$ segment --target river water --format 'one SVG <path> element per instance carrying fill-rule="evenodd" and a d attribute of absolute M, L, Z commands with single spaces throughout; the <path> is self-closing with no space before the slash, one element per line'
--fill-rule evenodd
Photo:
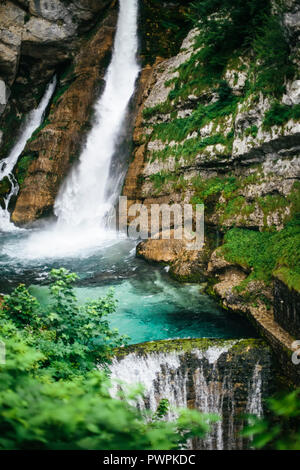
<path fill-rule="evenodd" d="M 137 28 L 138 10 L 138 0 L 120 0 L 120 9 L 112 59 L 105 76 L 106 83 L 103 93 L 95 103 L 95 121 L 79 159 L 62 185 L 56 200 L 54 210 L 56 218 L 51 222 L 45 222 L 44 227 L 26 230 L 16 228 L 10 223 L 7 208 L 1 212 L 5 215 L 0 222 L 0 292 L 8 293 L 21 282 L 27 284 L 41 302 L 47 302 L 47 277 L 51 268 L 65 267 L 81 276 L 75 291 L 81 303 L 89 298 L 94 299 L 105 294 L 111 286 L 119 303 L 116 313 L 111 317 L 111 325 L 118 328 L 120 333 L 129 335 L 132 343 L 169 338 L 204 337 L 227 338 L 244 338 L 255 335 L 248 323 L 239 317 L 221 309 L 213 299 L 204 294 L 204 285 L 181 284 L 171 280 L 165 268 L 151 265 L 135 257 L 136 242 L 122 237 L 107 229 L 106 217 L 119 193 L 119 185 L 115 184 L 117 175 L 112 174 L 113 161 L 122 141 L 128 118 L 128 107 L 132 98 L 140 68 L 137 60 L 138 44 Z M 41 122 L 43 114 L 53 94 L 56 83 L 55 77 L 48 87 L 38 109 L 30 114 L 14 149 L 8 159 L 10 164 L 2 169 L 3 176 L 10 173 L 28 139 Z"/>

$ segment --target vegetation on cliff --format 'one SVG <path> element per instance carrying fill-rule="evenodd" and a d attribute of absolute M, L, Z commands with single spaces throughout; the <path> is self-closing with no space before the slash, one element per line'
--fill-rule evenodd
<path fill-rule="evenodd" d="M 158 64 L 155 72 L 159 77 L 144 105 L 141 144 L 146 145 L 144 174 L 139 176 L 141 198 L 146 200 L 169 195 L 172 201 L 189 201 L 193 204 L 204 203 L 207 224 L 212 225 L 225 234 L 224 254 L 229 261 L 245 266 L 252 272 L 242 287 L 255 278 L 269 283 L 275 273 L 290 287 L 299 288 L 299 258 L 295 254 L 299 245 L 298 215 L 300 210 L 300 188 L 297 176 L 297 153 L 294 149 L 297 144 L 300 115 L 297 94 L 292 97 L 289 87 L 294 86 L 297 90 L 299 75 L 294 45 L 286 18 L 291 6 L 279 1 L 248 0 L 232 2 L 228 0 L 195 0 L 189 6 L 188 16 L 195 29 L 190 35 L 192 46 L 186 41 L 188 49 L 182 49 L 170 66 L 168 62 Z M 158 86 L 162 87 L 163 77 L 170 77 L 164 84 L 164 95 L 158 91 Z M 255 248 L 248 250 L 250 242 Z M 177 66 L 171 69 L 173 63 Z"/>
<path fill-rule="evenodd" d="M 192 0 L 184 0 L 167 1 L 163 8 L 160 0 L 142 0 L 140 7 L 140 22 L 141 52 L 141 58 L 144 63 L 153 64 L 157 57 L 170 57 L 176 54 L 183 40 L 191 26 L 191 21 L 187 14 L 189 10 L 189 5 Z"/>
<path fill-rule="evenodd" d="M 283 6 L 278 4 L 275 13 L 271 1 L 257 0 L 238 0 L 233 3 L 229 0 L 198 0 L 192 4 L 191 16 L 195 26 L 200 27 L 200 33 L 196 41 L 196 46 L 200 47 L 196 57 L 192 57 L 192 62 L 198 64 L 194 70 L 187 63 L 184 68 L 196 77 L 196 73 L 200 71 L 202 80 L 208 80 L 209 85 L 217 81 L 222 75 L 229 61 L 242 55 L 252 54 L 254 59 L 251 71 L 251 78 L 248 83 L 248 92 L 262 91 L 277 96 L 281 96 L 284 90 L 284 84 L 287 78 L 292 78 L 295 71 L 290 55 L 291 51 L 282 26 L 281 17 Z M 185 73 L 185 82 L 187 77 Z"/>
<path fill-rule="evenodd" d="M 298 215 L 279 232 L 258 232 L 251 230 L 235 228 L 227 232 L 224 238 L 224 244 L 221 251 L 227 260 L 245 267 L 252 271 L 246 280 L 242 282 L 242 287 L 246 286 L 248 282 L 255 279 L 270 282 L 274 273 L 279 270 L 284 274 L 285 283 L 290 287 L 300 291 L 300 216 Z"/>

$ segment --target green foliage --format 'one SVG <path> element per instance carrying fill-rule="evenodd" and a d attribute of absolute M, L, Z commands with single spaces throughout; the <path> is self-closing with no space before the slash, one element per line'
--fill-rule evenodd
<path fill-rule="evenodd" d="M 290 48 L 285 35 L 280 18 L 276 16 L 269 15 L 264 18 L 263 25 L 258 30 L 257 34 L 253 43 L 253 47 L 256 59 L 256 63 L 254 68 L 255 78 L 255 88 L 262 91 L 266 94 L 271 94 L 278 97 L 282 96 L 285 90 L 285 81 L 292 78 L 295 72 L 295 68 L 290 59 Z"/>
<path fill-rule="evenodd" d="M 114 348 L 125 341 L 115 331 L 111 331 L 105 317 L 114 311 L 116 305 L 111 293 L 102 299 L 79 306 L 72 287 L 78 276 L 63 269 L 51 271 L 50 293 L 52 300 L 49 308 L 44 309 L 22 284 L 10 295 L 5 296 L 0 309 L 0 337 L 6 347 L 6 363 L 0 365 L 0 449 L 36 450 L 79 449 L 101 450 L 176 449 L 185 444 L 190 435 L 203 436 L 211 423 L 216 420 L 216 416 L 206 416 L 190 410 L 179 411 L 179 419 L 173 423 L 162 420 L 169 408 L 168 401 L 163 399 L 155 413 L 148 412 L 147 419 L 128 401 L 137 398 L 141 391 L 133 390 L 127 395 L 123 393 L 120 399 L 111 398 L 109 391 L 111 385 L 104 368 L 100 371 L 96 366 L 107 362 Z"/>
<path fill-rule="evenodd" d="M 169 423 L 156 419 L 146 422 L 138 411 L 124 400 L 112 399 L 109 395 L 109 382 L 103 372 L 93 371 L 73 380 L 54 382 L 49 372 L 42 382 L 34 375 L 42 355 L 21 341 L 18 335 L 11 335 L 10 339 L 6 339 L 7 359 L 6 365 L 0 367 L 0 449 L 37 450 L 87 449 L 91 450 L 142 449 L 176 449 L 181 442 L 186 440 L 178 431 L 177 423 Z M 190 423 L 185 416 L 180 422 L 181 429 L 186 427 L 189 432 L 203 433 L 208 426 L 207 420 L 198 418 L 198 423 Z"/>
<path fill-rule="evenodd" d="M 158 192 L 162 191 L 164 185 L 171 181 L 172 181 L 177 177 L 173 174 L 165 171 L 162 171 L 155 174 L 151 175 L 150 176 L 150 180 L 153 184 L 156 191 Z"/>
<path fill-rule="evenodd" d="M 271 14 L 271 1 L 257 0 L 238 0 L 234 2 L 227 0 L 196 0 L 191 5 L 189 16 L 190 20 L 199 28 L 199 33 L 195 40 L 195 51 L 188 60 L 177 68 L 178 76 L 167 82 L 166 86 L 174 85 L 167 102 L 145 111 L 144 118 L 150 117 L 156 112 L 167 112 L 172 110 L 171 101 L 176 103 L 192 94 L 199 95 L 207 89 L 222 84 L 222 78 L 226 68 L 229 64 L 235 62 L 241 55 L 250 54 L 255 57 L 252 57 L 248 82 L 248 92 L 261 91 L 265 94 L 270 94 L 278 97 L 282 95 L 286 78 L 292 78 L 295 71 L 291 59 L 290 50 L 279 17 Z M 238 70 L 242 70 L 244 65 L 234 66 Z"/>
<path fill-rule="evenodd" d="M 300 105 L 290 106 L 285 105 L 275 101 L 271 107 L 265 114 L 263 125 L 265 129 L 270 129 L 273 125 L 281 126 L 285 124 L 288 120 L 293 119 L 296 121 L 300 121 Z"/>
<path fill-rule="evenodd" d="M 159 403 L 159 404 L 153 418 L 155 420 L 163 419 L 167 414 L 170 408 L 170 404 L 168 399 L 162 399 Z"/>
<path fill-rule="evenodd" d="M 177 0 L 170 2 L 163 8 L 160 0 L 145 0 L 141 2 L 140 11 L 140 19 L 141 55 L 143 62 L 152 64 L 157 57 L 170 57 L 176 54 L 184 38 L 191 26 L 191 22 L 187 16 L 188 6 L 191 0 Z"/>
<path fill-rule="evenodd" d="M 116 303 L 113 298 L 113 293 L 109 292 L 106 297 L 95 301 L 90 301 L 81 307 L 78 303 L 72 287 L 78 276 L 63 269 L 51 271 L 50 277 L 51 281 L 50 294 L 51 301 L 47 309 L 41 306 L 37 300 L 30 294 L 24 285 L 19 286 L 11 295 L 5 296 L 2 308 L 6 318 L 10 319 L 27 334 L 26 339 L 31 345 L 39 349 L 44 357 L 43 368 L 51 367 L 52 375 L 58 378 L 67 378 L 93 369 L 95 363 L 108 361 L 113 348 L 121 346 L 125 342 L 125 338 L 119 336 L 117 330 L 110 330 L 107 318 L 115 309 Z"/>
<path fill-rule="evenodd" d="M 246 129 L 245 134 L 245 136 L 250 136 L 250 134 L 253 138 L 257 138 L 256 137 L 258 133 L 258 127 L 255 125 L 252 126 Z"/>
<path fill-rule="evenodd" d="M 270 12 L 270 2 L 262 0 L 238 0 L 234 2 L 227 0 L 197 0 L 192 4 L 190 16 L 195 25 L 200 28 L 200 33 L 196 39 L 195 46 L 198 50 L 187 63 L 180 67 L 179 72 L 179 78 L 176 83 L 175 88 L 182 96 L 187 83 L 191 89 L 194 83 L 201 87 L 210 86 L 216 83 L 220 80 L 222 75 L 229 60 L 235 55 L 237 51 L 249 49 L 260 28 L 262 27 L 265 18 Z"/>
<path fill-rule="evenodd" d="M 196 191 L 200 193 L 204 200 L 212 195 L 217 195 L 223 192 L 225 196 L 229 197 L 231 193 L 237 189 L 237 177 L 232 176 L 222 179 L 218 177 L 206 179 L 204 179 L 198 176 L 193 179 L 193 186 Z"/>
<path fill-rule="evenodd" d="M 53 104 L 55 105 L 63 95 L 68 89 L 70 87 L 71 83 L 68 83 L 63 86 L 58 87 L 52 101 Z"/>
<path fill-rule="evenodd" d="M 144 108 L 143 112 L 143 116 L 145 119 L 149 119 L 156 114 L 160 113 L 164 114 L 169 112 L 173 109 L 172 108 L 171 104 L 167 101 L 164 102 L 159 104 L 152 107 Z"/>
<path fill-rule="evenodd" d="M 28 155 L 22 155 L 20 159 L 18 161 L 14 171 L 16 176 L 17 181 L 20 187 L 21 186 L 22 186 L 27 175 L 28 174 L 28 170 L 32 162 L 36 159 L 36 155 L 34 154 L 30 154 Z"/>
<path fill-rule="evenodd" d="M 28 291 L 24 284 L 20 284 L 14 291 L 13 294 L 4 298 L 4 302 L 2 307 L 6 315 L 12 318 L 14 322 L 17 326 L 21 328 L 28 325 L 38 325 L 38 318 L 36 312 L 39 306 L 38 302 Z"/>
<path fill-rule="evenodd" d="M 300 291 L 300 285 L 292 282 L 299 279 L 300 271 L 300 216 L 298 215 L 291 221 L 280 232 L 258 232 L 251 230 L 235 228 L 226 233 L 224 240 L 225 242 L 221 250 L 227 260 L 248 268 L 252 271 L 247 281 L 254 279 L 262 280 L 266 282 L 270 281 L 275 270 L 284 267 L 294 274 L 288 278 L 290 282 L 289 287 L 293 287 Z"/>
<path fill-rule="evenodd" d="M 206 106 L 202 104 L 199 104 L 196 110 L 188 117 L 174 120 L 168 123 L 161 123 L 154 126 L 153 133 L 151 138 L 154 139 L 158 138 L 164 142 L 175 140 L 176 142 L 181 141 L 188 136 L 191 132 L 196 131 L 207 123 L 216 119 L 221 119 L 235 112 L 237 108 L 238 101 L 239 101 L 237 97 L 233 96 L 232 91 L 226 82 L 222 81 L 216 90 L 220 98 L 215 102 Z M 171 98 L 173 92 L 169 93 Z"/>
<path fill-rule="evenodd" d="M 172 146 L 167 146 L 162 150 L 154 151 L 151 155 L 151 162 L 155 161 L 156 159 L 164 161 L 170 157 L 174 157 L 177 163 L 182 157 L 186 162 L 193 160 L 199 153 L 203 153 L 206 147 L 213 145 L 221 144 L 225 146 L 225 156 L 230 155 L 230 151 L 232 146 L 233 139 L 231 138 L 225 137 L 221 134 L 217 134 L 201 139 L 197 138 L 193 138 L 186 140 L 183 144 L 179 144 Z"/>
<path fill-rule="evenodd" d="M 300 390 L 297 389 L 286 395 L 280 397 L 272 398 L 267 401 L 271 417 L 268 419 L 260 419 L 254 416 L 250 417 L 248 426 L 243 430 L 242 435 L 246 437 L 250 437 L 252 441 L 251 446 L 257 449 L 292 450 L 300 450 L 300 410 L 299 406 L 300 396 Z"/>

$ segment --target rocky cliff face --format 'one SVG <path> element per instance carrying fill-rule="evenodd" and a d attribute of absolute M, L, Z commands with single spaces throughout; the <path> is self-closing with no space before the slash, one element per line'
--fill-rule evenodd
<path fill-rule="evenodd" d="M 20 188 L 19 196 L 11 201 L 12 220 L 17 224 L 22 225 L 52 213 L 53 204 L 63 177 L 67 174 L 69 167 L 76 159 L 81 149 L 92 118 L 92 106 L 101 90 L 101 80 L 108 64 L 116 22 L 118 2 L 110 0 L 81 0 L 77 1 L 55 0 L 30 0 L 21 2 L 5 1 L 0 2 L 0 115 L 0 145 L 0 160 L 7 156 L 26 114 L 38 104 L 47 84 L 56 72 L 59 84 L 42 127 L 36 131 L 31 142 L 29 142 L 15 170 Z M 167 7 L 161 14 L 161 2 L 144 0 L 140 5 L 141 60 L 145 63 L 151 63 L 158 53 L 165 57 L 177 51 L 179 42 L 184 35 L 188 22 L 184 15 L 188 3 L 180 0 L 166 2 Z M 6 178 L 0 185 L 0 201 L 10 191 L 10 183 Z"/>
<path fill-rule="evenodd" d="M 15 171 L 21 189 L 13 218 L 16 223 L 26 223 L 48 213 L 51 209 L 60 183 L 71 163 L 75 160 L 91 117 L 91 107 L 101 87 L 101 80 L 104 74 L 111 51 L 117 16 L 117 11 L 110 1 L 79 0 L 75 2 L 31 0 L 27 2 L 0 2 L 0 110 L 2 114 L 0 123 L 2 143 L 0 150 L 0 159 L 6 156 L 27 113 L 38 104 L 50 79 L 56 74 L 58 78 L 57 88 L 43 125 L 43 132 L 39 133 L 39 129 L 25 150 Z M 9 185 L 2 186 L 2 196 L 9 190 Z"/>
<path fill-rule="evenodd" d="M 136 121 L 134 136 L 135 149 L 123 190 L 130 203 L 141 202 L 147 205 L 154 203 L 205 204 L 206 240 L 205 248 L 200 252 L 187 251 L 185 240 L 147 240 L 138 246 L 138 254 L 151 261 L 162 261 L 170 264 L 172 274 L 183 280 L 194 280 L 204 274 L 219 280 L 212 290 L 221 297 L 226 306 L 249 315 L 278 352 L 283 369 L 288 362 L 294 380 L 299 381 L 299 372 L 291 363 L 293 337 L 273 313 L 273 287 L 272 274 L 277 270 L 284 271 L 287 289 L 300 290 L 299 263 L 299 224 L 297 216 L 300 208 L 300 70 L 298 57 L 299 43 L 299 8 L 296 2 L 287 2 L 284 13 L 280 12 L 280 26 L 275 26 L 283 32 L 294 68 L 293 73 L 284 79 L 284 85 L 280 91 L 268 91 L 272 86 L 260 79 L 259 67 L 255 68 L 255 55 L 250 50 L 242 55 L 232 54 L 217 81 L 208 82 L 204 75 L 205 69 L 201 62 L 201 29 L 192 29 L 184 41 L 178 55 L 166 60 L 158 58 L 154 66 L 143 69 L 139 98 L 140 106 Z M 207 229 L 218 235 L 223 246 L 214 252 Z M 299 328 L 293 334 L 300 334 Z"/>
<path fill-rule="evenodd" d="M 27 62 L 29 77 L 24 75 L 23 79 L 41 79 L 40 72 L 49 69 L 48 74 L 58 64 L 71 57 L 76 48 L 80 34 L 91 29 L 105 8 L 110 2 L 106 0 L 97 1 L 89 0 L 70 1 L 50 0 L 27 0 L 16 2 L 3 0 L 0 5 L 1 24 L 0 28 L 0 74 L 7 87 L 11 87 L 18 75 L 18 83 L 22 83 L 20 75 L 19 66 Z"/>
<path fill-rule="evenodd" d="M 63 179 L 70 167 L 76 160 L 92 118 L 91 111 L 95 98 L 101 90 L 101 83 L 111 51 L 114 35 L 117 12 L 113 9 L 104 20 L 98 30 L 91 38 L 83 42 L 73 61 L 60 80 L 60 87 L 56 93 L 47 120 L 44 124 L 43 128 L 26 146 L 23 157 L 19 160 L 19 164 L 29 156 L 26 174 L 20 181 L 18 167 L 15 172 L 20 184 L 20 191 L 12 217 L 12 221 L 18 224 L 24 224 L 40 217 L 51 213 L 58 190 Z"/>

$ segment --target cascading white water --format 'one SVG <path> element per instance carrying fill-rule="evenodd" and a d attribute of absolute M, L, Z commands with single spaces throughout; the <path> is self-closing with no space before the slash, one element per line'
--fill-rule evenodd
<path fill-rule="evenodd" d="M 110 170 L 112 159 L 122 139 L 122 133 L 128 111 L 128 106 L 135 89 L 135 84 L 139 71 L 139 66 L 137 62 L 138 40 L 137 32 L 138 0 L 119 0 L 120 6 L 112 59 L 105 76 L 105 85 L 103 93 L 95 105 L 95 122 L 80 157 L 77 165 L 73 168 L 62 186 L 56 199 L 54 210 L 57 219 L 55 223 L 47 225 L 45 229 L 32 233 L 19 250 L 14 249 L 14 256 L 20 256 L 24 259 L 75 257 L 87 256 L 99 248 L 107 247 L 117 242 L 120 236 L 114 230 L 110 231 L 106 228 L 105 217 L 114 203 L 116 194 L 108 193 Z M 115 187 L 115 192 L 120 188 Z"/>
<path fill-rule="evenodd" d="M 262 402 L 262 384 L 261 367 L 258 362 L 255 366 L 251 380 L 250 386 L 254 393 L 248 396 L 247 409 L 247 414 L 254 415 L 259 416 L 257 417 L 262 417 L 263 413 Z"/>
<path fill-rule="evenodd" d="M 44 114 L 55 89 L 56 85 L 56 77 L 54 77 L 47 87 L 43 97 L 38 107 L 30 112 L 26 118 L 19 137 L 8 156 L 0 162 L 0 182 L 6 177 L 9 179 L 11 185 L 11 189 L 4 201 L 4 208 L 0 208 L 0 231 L 9 231 L 17 229 L 10 221 L 10 215 L 8 209 L 9 204 L 12 197 L 17 194 L 19 187 L 12 173 L 13 170 L 17 162 L 19 157 L 24 149 L 28 140 L 36 129 L 40 126 L 43 120 Z"/>
<path fill-rule="evenodd" d="M 100 227 L 100 223 L 110 207 L 111 201 L 106 195 L 111 161 L 118 143 L 122 126 L 124 122 L 129 102 L 134 92 L 135 84 L 139 71 L 137 60 L 138 39 L 137 30 L 138 0 L 120 0 L 120 9 L 112 59 L 106 74 L 105 80 L 106 84 L 103 94 L 95 106 L 95 116 L 96 122 L 88 137 L 86 145 L 80 157 L 79 164 L 72 171 L 60 191 L 55 204 L 55 213 L 60 224 L 70 226 L 95 226 Z"/>
<path fill-rule="evenodd" d="M 207 414 L 218 414 L 222 419 L 213 425 L 205 439 L 192 441 L 191 448 L 211 450 L 234 449 L 244 449 L 248 442 L 239 435 L 242 428 L 242 423 L 239 418 L 240 413 L 246 413 L 262 416 L 262 392 L 263 388 L 262 367 L 256 360 L 255 353 L 252 361 L 248 361 L 244 377 L 238 367 L 232 367 L 232 348 L 238 341 L 226 341 L 224 346 L 210 346 L 205 349 L 193 349 L 188 353 L 184 352 L 184 348 L 167 352 L 157 351 L 141 354 L 137 345 L 137 352 L 131 352 L 120 359 L 114 358 L 110 367 L 113 384 L 111 394 L 116 397 L 119 388 L 126 391 L 129 386 L 140 383 L 145 391 L 143 397 L 139 397 L 136 403 L 140 410 L 148 409 L 155 411 L 161 399 L 168 398 L 171 407 L 166 419 L 173 419 L 176 415 L 176 408 L 184 408 L 191 406 Z M 238 361 L 244 360 L 236 355 Z"/>

